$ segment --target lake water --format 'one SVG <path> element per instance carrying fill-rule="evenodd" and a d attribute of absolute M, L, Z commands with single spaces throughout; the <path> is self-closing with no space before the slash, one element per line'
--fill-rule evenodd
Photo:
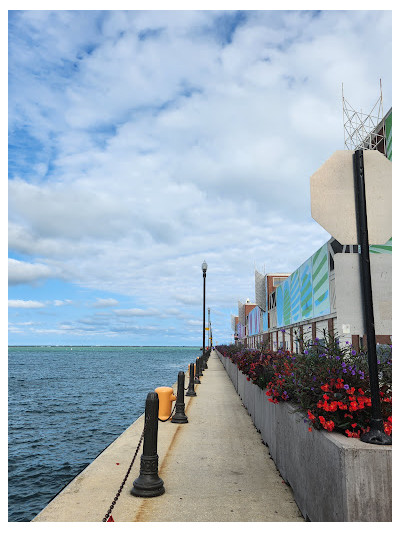
<path fill-rule="evenodd" d="M 9 522 L 30 521 L 46 506 L 51 499 L 144 412 L 146 396 L 158 386 L 172 386 L 177 380 L 178 371 L 187 371 L 187 366 L 201 354 L 199 347 L 37 347 L 9 347 Z"/>

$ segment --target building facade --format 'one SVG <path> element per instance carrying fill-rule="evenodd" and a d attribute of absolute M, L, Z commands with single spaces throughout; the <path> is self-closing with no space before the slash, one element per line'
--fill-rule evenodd
<path fill-rule="evenodd" d="M 366 334 L 363 317 L 363 307 L 360 284 L 358 245 L 343 245 L 332 237 L 291 274 L 281 273 L 261 274 L 255 271 L 255 303 L 239 304 L 234 333 L 235 342 L 240 343 L 250 348 L 257 348 L 264 344 L 274 350 L 281 348 L 297 352 L 302 351 L 302 343 L 322 337 L 326 334 L 337 335 L 342 343 L 350 342 L 356 349 L 366 346 Z M 381 344 L 391 344 L 392 328 L 392 237 L 383 245 L 370 245 L 370 259 L 376 341 Z M 376 148 L 392 161 L 392 111 L 390 109 L 376 129 L 380 136 L 384 135 L 384 141 L 377 144 Z"/>

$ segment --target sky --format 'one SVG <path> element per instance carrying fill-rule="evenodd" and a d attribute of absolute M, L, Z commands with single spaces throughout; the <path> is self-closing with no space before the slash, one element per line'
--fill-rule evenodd
<path fill-rule="evenodd" d="M 309 178 L 336 150 L 344 149 L 342 93 L 355 109 L 369 111 L 378 99 L 382 79 L 384 113 L 392 106 L 391 11 L 259 11 L 197 10 L 141 11 L 9 10 L 8 27 L 9 138 L 8 229 L 8 341 L 10 345 L 202 345 L 203 295 L 202 261 L 207 260 L 206 308 L 210 308 L 213 336 L 215 343 L 232 343 L 231 314 L 237 314 L 238 300 L 254 299 L 254 271 L 291 273 L 331 237 L 311 216 Z"/>

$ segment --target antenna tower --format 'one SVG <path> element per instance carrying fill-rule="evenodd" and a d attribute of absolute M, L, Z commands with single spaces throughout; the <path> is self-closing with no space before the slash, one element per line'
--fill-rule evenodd
<path fill-rule="evenodd" d="M 385 129 L 385 123 L 383 120 L 383 110 L 382 83 L 380 79 L 380 96 L 369 113 L 357 112 L 353 108 L 345 98 L 342 84 L 343 126 L 344 124 L 344 144 L 346 149 L 351 150 L 363 149 L 374 150 L 378 150 L 387 156 L 387 151 Z"/>

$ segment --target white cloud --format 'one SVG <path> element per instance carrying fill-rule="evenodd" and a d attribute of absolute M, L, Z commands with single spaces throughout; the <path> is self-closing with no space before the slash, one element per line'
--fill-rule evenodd
<path fill-rule="evenodd" d="M 8 307 L 17 308 L 33 309 L 45 307 L 45 304 L 41 302 L 37 301 L 27 300 L 8 300 Z"/>
<path fill-rule="evenodd" d="M 113 317 L 165 316 L 176 306 L 174 321 L 198 320 L 202 312 L 202 262 L 205 257 L 210 266 L 207 275 L 207 306 L 234 310 L 238 300 L 254 296 L 254 264 L 269 271 L 293 271 L 330 237 L 310 216 L 309 177 L 335 150 L 343 148 L 341 93 L 342 81 L 347 99 L 356 107 L 366 109 L 377 100 L 380 76 L 383 81 L 385 110 L 391 106 L 391 13 L 383 11 L 330 11 L 318 13 L 303 11 L 247 11 L 239 23 L 236 13 L 212 11 L 112 11 L 104 12 L 13 12 L 10 21 L 10 129 L 17 156 L 10 150 L 9 243 L 11 250 L 28 258 L 24 261 L 10 260 L 10 284 L 27 283 L 56 276 L 95 291 L 100 289 L 133 298 L 131 309 L 114 309 Z M 119 306 L 115 298 L 99 298 L 94 307 Z"/>
<path fill-rule="evenodd" d="M 54 274 L 51 269 L 47 265 L 39 263 L 30 263 L 8 258 L 8 277 L 10 286 L 23 283 L 32 283 L 41 279 L 45 279 L 54 276 Z"/>
<path fill-rule="evenodd" d="M 113 298 L 97 298 L 96 302 L 93 305 L 93 307 L 97 307 L 102 308 L 107 307 L 111 307 L 115 306 L 119 304 L 118 300 L 117 300 Z"/>
<path fill-rule="evenodd" d="M 119 316 L 127 316 L 127 317 L 131 316 L 142 317 L 155 316 L 159 314 L 159 310 L 155 309 L 148 309 L 133 308 L 129 309 L 118 309 L 114 310 L 114 313 Z"/>

